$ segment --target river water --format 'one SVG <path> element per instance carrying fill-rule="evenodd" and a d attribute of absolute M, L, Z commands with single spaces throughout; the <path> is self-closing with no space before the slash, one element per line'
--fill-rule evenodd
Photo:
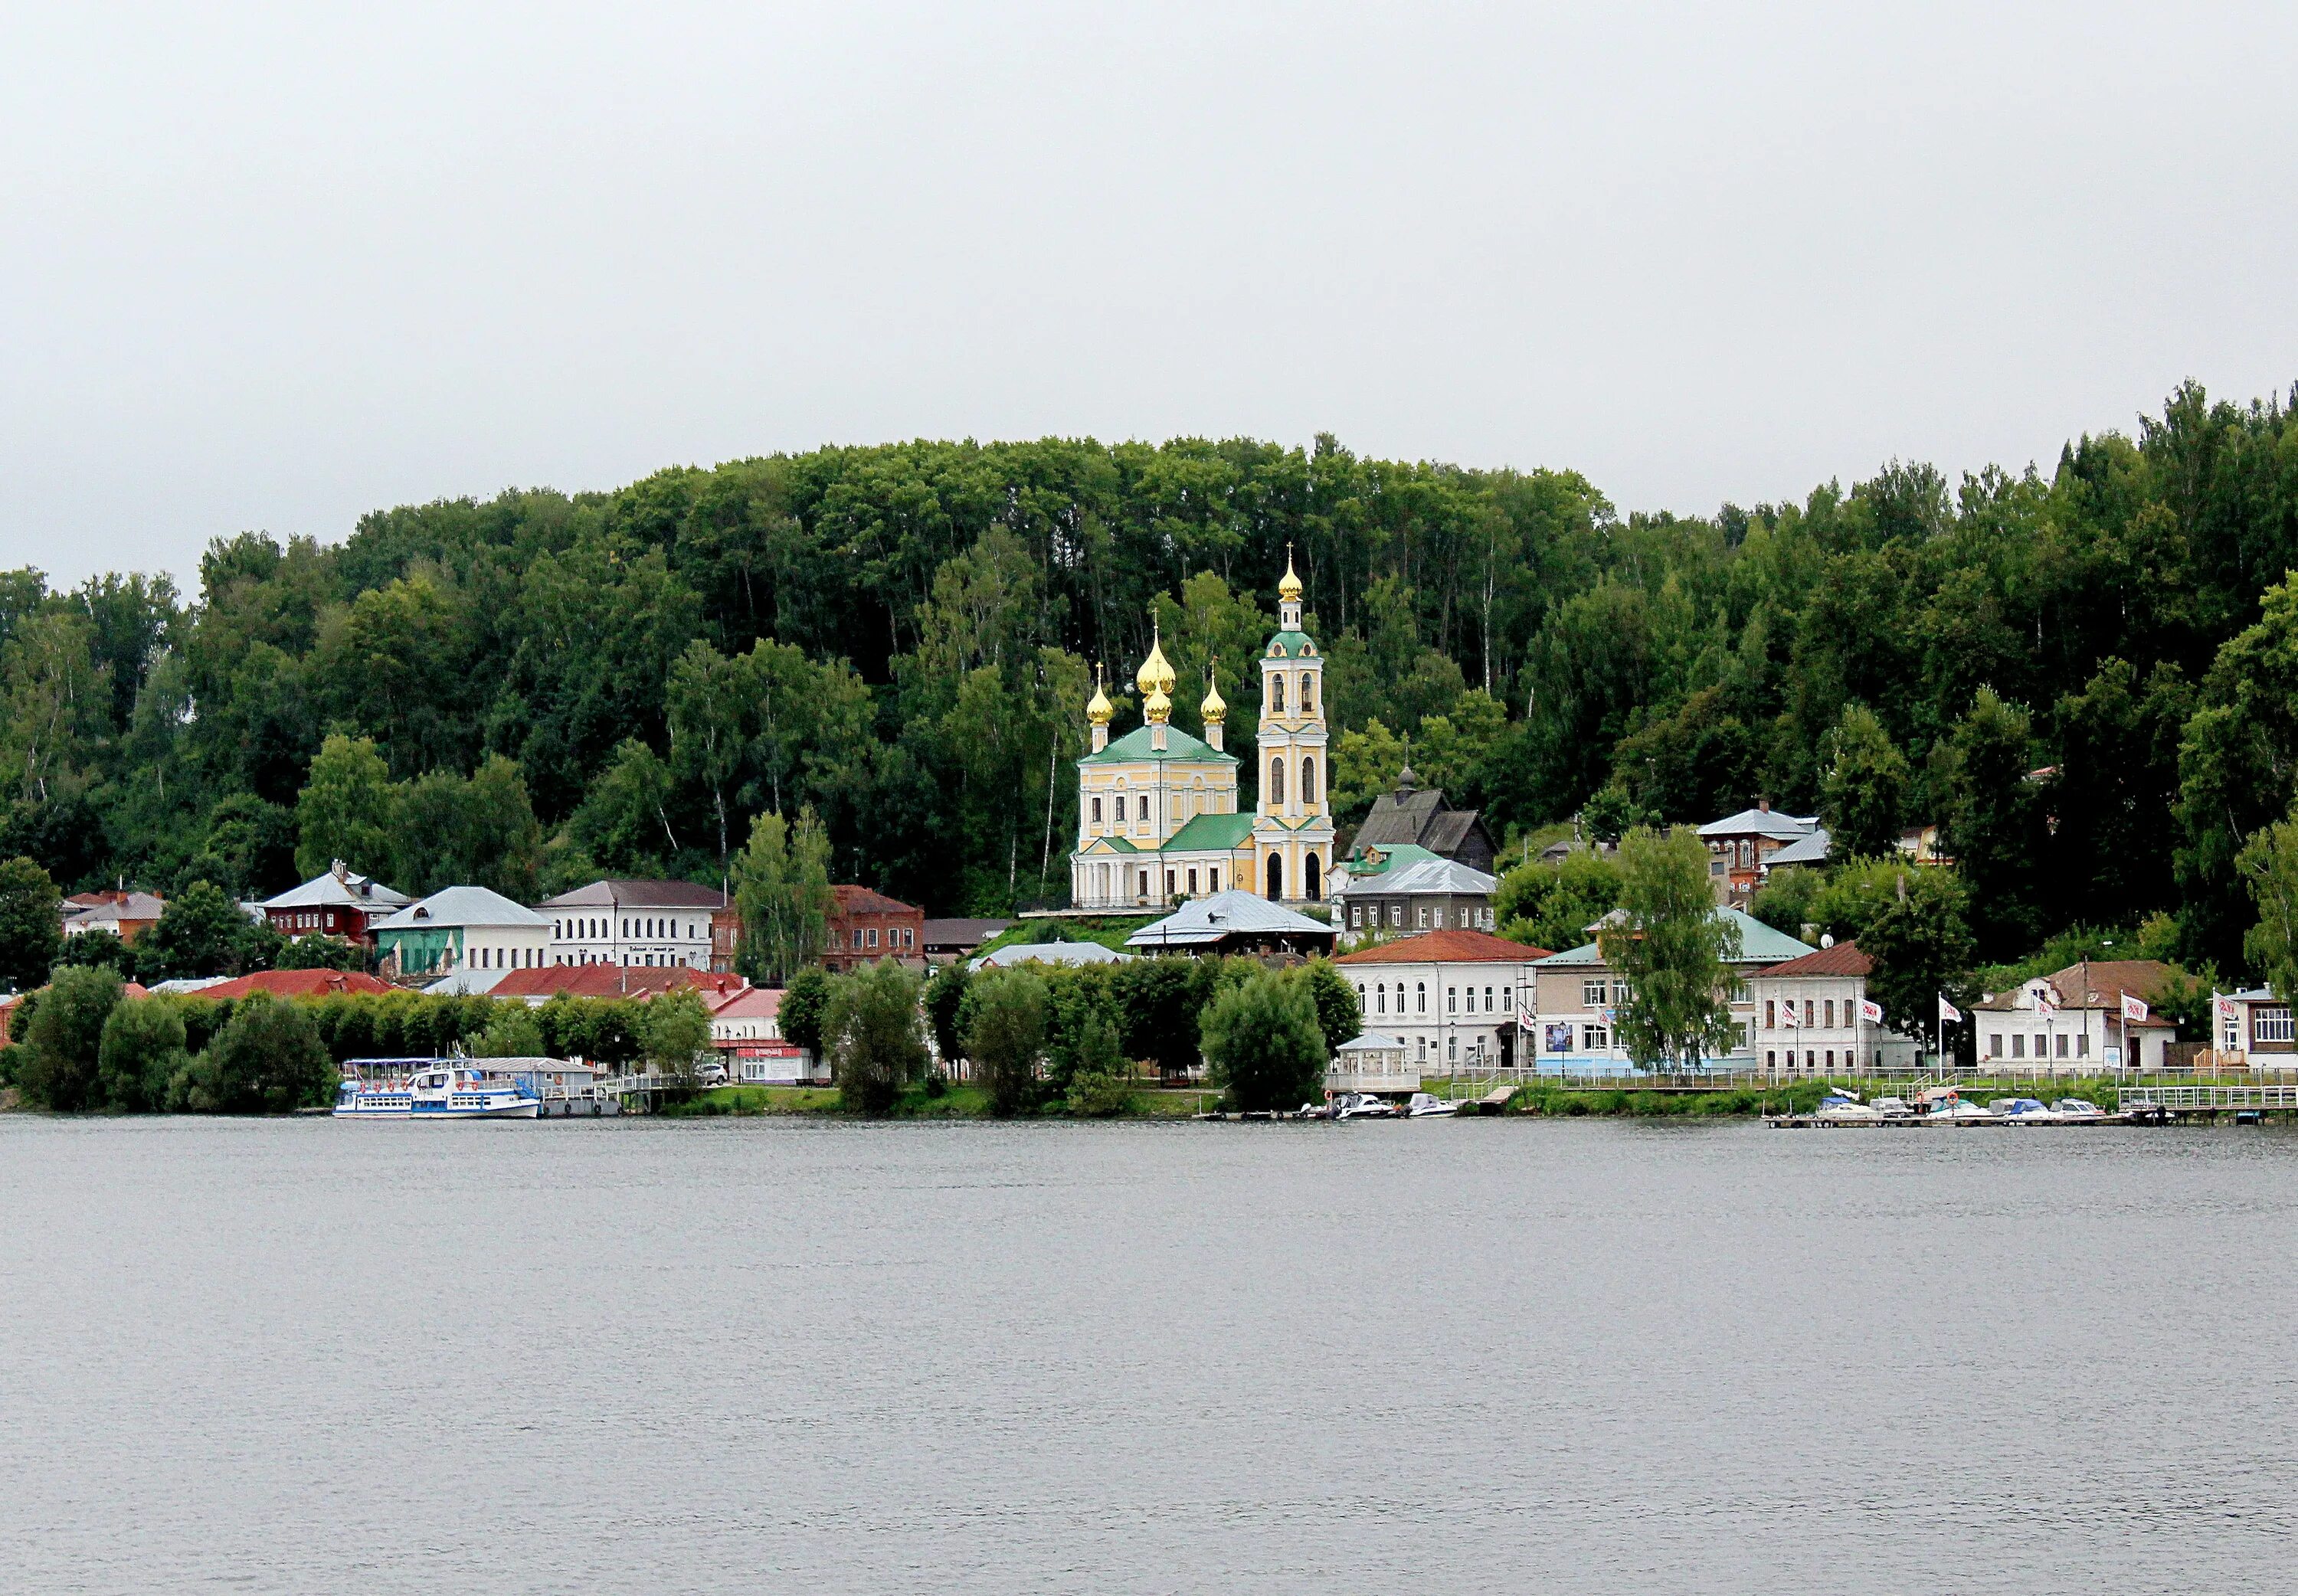
<path fill-rule="evenodd" d="M 2298 1233 L 2298 1135 L 2271 1129 L 1783 1135 L 1746 1124 L 1475 1121 L 1301 1126 L 845 1125 L 745 1121 L 429 1126 L 227 1121 L 62 1121 L 0 1118 L 0 1589 L 26 1592 L 2181 1592 L 2291 1589 L 2298 1430 L 2289 1244 Z"/>

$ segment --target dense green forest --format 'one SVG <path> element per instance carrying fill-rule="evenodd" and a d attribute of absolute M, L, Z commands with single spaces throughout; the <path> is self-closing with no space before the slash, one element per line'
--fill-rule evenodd
<path fill-rule="evenodd" d="M 373 512 L 339 545 L 245 533 L 211 544 L 191 597 L 163 578 L 112 575 L 55 592 L 30 568 L 0 575 L 6 854 L 29 853 L 62 883 L 277 889 L 336 852 L 409 891 L 474 879 L 528 897 L 606 872 L 670 872 L 715 882 L 758 811 L 814 809 L 829 831 L 836 872 L 947 913 L 1059 902 L 1094 664 L 1126 685 L 1156 622 L 1186 685 L 1218 664 L 1234 750 L 1247 753 L 1259 704 L 1249 670 L 1291 544 L 1328 660 L 1336 801 L 1359 814 L 1405 759 L 1507 832 L 1581 814 L 1607 832 L 1643 819 L 1704 821 L 1763 797 L 1878 839 L 1898 823 L 1940 822 L 1963 869 L 1983 954 L 2011 958 L 2061 929 L 2177 914 L 2182 952 L 2236 969 L 2254 913 L 2236 862 L 2245 839 L 2287 811 L 2298 746 L 2298 598 L 2279 585 L 2298 560 L 2298 428 L 2281 402 L 2213 403 L 2190 385 L 2137 427 L 2070 442 L 2047 475 L 1889 464 L 1869 481 L 1699 518 L 1621 512 L 1580 475 L 1362 460 L 1327 436 L 1307 451 L 1249 441 L 905 442 L 667 470 L 614 492 L 518 492 Z"/>

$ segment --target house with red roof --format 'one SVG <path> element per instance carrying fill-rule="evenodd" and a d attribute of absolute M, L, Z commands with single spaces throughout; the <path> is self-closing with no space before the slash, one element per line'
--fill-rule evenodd
<path fill-rule="evenodd" d="M 2178 971 L 2158 960 L 2084 961 L 2008 991 L 1989 995 L 1972 1006 L 1969 1021 L 1974 1029 L 1980 1067 L 2002 1071 L 2054 1071 L 2079 1073 L 2126 1064 L 2150 1071 L 2162 1069 L 2167 1047 L 2176 1036 L 2176 1025 L 2153 1010 L 2153 1002 Z"/>
<path fill-rule="evenodd" d="M 712 1041 L 732 1082 L 747 1085 L 790 1085 L 828 1081 L 828 1071 L 811 1054 L 783 1039 L 778 1021 L 783 988 L 748 987 L 709 1001 Z"/>
<path fill-rule="evenodd" d="M 1919 1042 L 1890 1022 L 1902 1017 L 1885 1014 L 1868 996 L 1866 984 L 1875 962 L 1852 941 L 1843 941 L 1767 966 L 1747 978 L 1753 1010 L 1748 1030 L 1756 1056 L 1768 1072 L 1823 1076 L 1851 1071 L 1913 1068 L 1919 1061 Z"/>
<path fill-rule="evenodd" d="M 889 956 L 914 968 L 923 968 L 922 945 L 924 921 L 922 910 L 864 887 L 839 884 L 831 888 L 835 904 L 828 919 L 828 933 L 822 963 L 832 972 L 857 968 Z"/>
<path fill-rule="evenodd" d="M 1368 1033 L 1393 1038 L 1402 1046 L 1413 1070 L 1442 1073 L 1468 1067 L 1510 1067 L 1530 1055 L 1529 1038 L 1535 1013 L 1534 963 L 1549 952 L 1475 929 L 1450 928 L 1361 947 L 1332 961 L 1356 990 L 1362 1023 Z"/>

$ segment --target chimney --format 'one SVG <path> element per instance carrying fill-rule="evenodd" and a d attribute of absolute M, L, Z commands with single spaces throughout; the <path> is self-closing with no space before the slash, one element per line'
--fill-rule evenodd
<path fill-rule="evenodd" d="M 1759 798 L 1757 806 L 1757 810 L 1762 813 L 1769 813 L 1770 807 L 1768 798 Z"/>

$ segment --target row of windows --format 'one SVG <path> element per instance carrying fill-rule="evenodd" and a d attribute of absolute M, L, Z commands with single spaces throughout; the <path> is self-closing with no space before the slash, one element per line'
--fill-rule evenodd
<path fill-rule="evenodd" d="M 1298 701 L 1301 715 L 1308 715 L 1316 714 L 1316 678 L 1313 674 L 1303 673 L 1299 679 Z M 1287 676 L 1279 672 L 1269 676 L 1269 708 L 1272 714 L 1286 714 Z"/>
<path fill-rule="evenodd" d="M 1146 792 L 1132 796 L 1119 791 L 1108 799 L 1112 821 L 1120 826 L 1128 823 L 1129 820 L 1145 823 L 1153 819 L 1153 795 Z M 1176 821 L 1187 821 L 1198 813 L 1219 814 L 1233 812 L 1221 806 L 1220 795 L 1216 792 L 1209 802 L 1205 792 L 1182 792 L 1174 794 Z M 1104 823 L 1104 799 L 1096 794 L 1088 799 L 1089 823 L 1095 827 Z"/>
<path fill-rule="evenodd" d="M 834 927 L 828 932 L 828 947 L 833 950 L 846 945 L 856 950 L 876 950 L 881 947 L 880 928 L 872 926 L 851 929 L 849 944 L 841 944 L 841 932 Z M 885 927 L 883 947 L 897 949 L 914 948 L 914 929 L 906 926 Z"/>
<path fill-rule="evenodd" d="M 1804 999 L 1802 1003 L 1801 1024 L 1806 1027 L 1823 1026 L 1831 1029 L 1837 1024 L 1837 1002 L 1832 999 L 1820 1000 Z M 1779 1024 L 1778 1011 L 1784 1009 L 1789 1025 L 1797 1024 L 1796 1000 L 1767 1000 L 1765 1004 L 1764 1024 L 1766 1029 L 1776 1029 Z M 1856 1013 L 1855 1005 L 1847 999 L 1842 1004 L 1843 1023 L 1847 1026 L 1853 1023 Z"/>
<path fill-rule="evenodd" d="M 1804 1068 L 1807 1070 L 1835 1069 L 1838 1055 L 1833 1049 L 1819 1050 L 1806 1049 L 1804 1053 Z M 1797 1056 L 1794 1049 L 1784 1050 L 1783 1062 L 1781 1053 L 1775 1050 L 1765 1050 L 1765 1060 L 1766 1068 L 1774 1069 L 1783 1067 L 1791 1070 L 1797 1068 Z M 1841 1059 L 1846 1069 L 1853 1067 L 1856 1060 L 1852 1049 L 1844 1049 Z M 1874 1066 L 1880 1070 L 1883 1064 L 1883 1052 L 1879 1048 L 1874 1054 Z M 1820 1063 L 1823 1053 L 1824 1063 Z"/>
<path fill-rule="evenodd" d="M 2072 1037 L 2072 1050 L 2070 1054 L 2070 1036 L 2060 1031 L 2054 1035 L 2055 1049 L 2052 1048 L 2053 1036 L 2049 1034 L 2032 1035 L 2032 1056 L 2038 1059 L 2053 1056 L 2080 1059 L 2088 1058 L 2089 1036 L 2079 1031 Z M 2029 1056 L 2029 1036 L 2025 1033 L 2013 1033 L 2009 1037 L 2010 1051 L 2005 1054 L 2004 1033 L 1991 1033 L 1988 1038 L 1988 1057 L 2022 1059 Z"/>
<path fill-rule="evenodd" d="M 624 916 L 619 919 L 620 938 L 680 938 L 682 922 L 666 917 Z M 609 935 L 608 926 L 615 922 L 603 916 L 558 920 L 554 926 L 554 936 L 558 940 L 602 939 Z M 699 939 L 706 934 L 703 922 L 686 921 L 682 935 L 688 939 Z"/>
<path fill-rule="evenodd" d="M 1493 911 L 1471 906 L 1459 907 L 1452 915 L 1459 929 L 1493 929 Z M 1384 922 L 1383 906 L 1377 903 L 1369 905 L 1357 904 L 1350 906 L 1351 927 L 1379 929 Z M 1416 928 L 1423 930 L 1445 929 L 1446 913 L 1443 906 L 1416 905 Z M 1401 901 L 1393 901 L 1386 905 L 1386 923 L 1393 928 L 1402 929 L 1406 922 L 1406 905 Z"/>
<path fill-rule="evenodd" d="M 1286 800 L 1286 765 L 1282 755 L 1272 755 L 1269 763 L 1266 798 L 1266 804 L 1271 806 L 1283 805 Z M 1301 801 L 1305 805 L 1314 805 L 1318 800 L 1317 773 L 1314 755 L 1302 755 L 1299 761 L 1299 779 Z"/>
<path fill-rule="evenodd" d="M 687 959 L 665 953 L 639 955 L 626 953 L 617 958 L 582 952 L 573 955 L 553 955 L 553 966 L 585 966 L 594 964 L 618 964 L 623 967 L 689 967 L 699 969 L 704 967 L 704 958 L 698 955 Z"/>
<path fill-rule="evenodd" d="M 1360 1013 L 1376 1014 L 1389 1013 L 1391 985 L 1376 981 L 1368 988 L 1363 982 L 1357 985 Z M 1513 1013 L 1513 988 L 1509 984 L 1482 988 L 1482 1013 Z M 1473 986 L 1465 988 L 1451 987 L 1445 988 L 1446 1008 L 1449 1013 L 1478 1013 L 1478 989 Z M 1413 1005 L 1409 1012 L 1426 1013 L 1428 1007 L 1428 983 L 1422 981 L 1413 983 Z M 1393 982 L 1394 1013 L 1402 1014 L 1408 1012 L 1406 982 Z M 1466 991 L 1466 1011 L 1462 1011 L 1461 992 Z"/>

